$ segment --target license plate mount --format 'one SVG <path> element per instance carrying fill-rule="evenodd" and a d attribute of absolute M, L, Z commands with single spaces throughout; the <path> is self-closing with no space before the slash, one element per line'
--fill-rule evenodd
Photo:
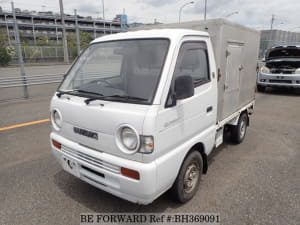
<path fill-rule="evenodd" d="M 73 160 L 68 157 L 64 156 L 62 156 L 62 165 L 64 169 L 65 170 L 73 175 L 77 177 L 80 177 L 79 172 L 79 166 L 77 162 Z"/>

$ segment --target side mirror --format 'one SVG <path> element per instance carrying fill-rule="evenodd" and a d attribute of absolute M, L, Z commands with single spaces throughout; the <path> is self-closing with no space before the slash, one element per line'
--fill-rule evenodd
<path fill-rule="evenodd" d="M 175 83 L 175 89 L 176 99 L 183 99 L 188 98 L 194 95 L 194 83 L 193 78 L 189 75 L 184 75 L 176 78 Z"/>

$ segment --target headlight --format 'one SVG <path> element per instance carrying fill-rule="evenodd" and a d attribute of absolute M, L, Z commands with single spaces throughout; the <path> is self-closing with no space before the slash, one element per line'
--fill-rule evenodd
<path fill-rule="evenodd" d="M 139 135 L 135 129 L 131 126 L 126 124 L 121 126 L 117 129 L 116 138 L 116 143 L 117 145 L 124 153 L 128 154 L 132 154 L 136 153 L 139 149 L 140 145 L 140 139 Z"/>
<path fill-rule="evenodd" d="M 270 73 L 270 69 L 268 67 L 264 66 L 262 66 L 260 70 L 262 73 Z"/>
<path fill-rule="evenodd" d="M 60 112 L 56 109 L 55 108 L 52 112 L 51 117 L 52 124 L 53 126 L 56 130 L 60 130 L 60 129 L 62 125 L 62 117 Z"/>
<path fill-rule="evenodd" d="M 300 68 L 298 68 L 297 70 L 296 68 L 295 74 L 300 74 Z"/>
<path fill-rule="evenodd" d="M 138 144 L 138 138 L 135 133 L 134 130 L 128 127 L 123 127 L 121 131 L 121 140 L 124 145 L 127 149 L 132 150 L 136 149 Z"/>

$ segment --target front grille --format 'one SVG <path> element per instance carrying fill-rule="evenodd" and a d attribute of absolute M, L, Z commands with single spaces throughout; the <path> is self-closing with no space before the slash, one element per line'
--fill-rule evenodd
<path fill-rule="evenodd" d="M 67 147 L 66 146 L 62 146 L 61 151 L 67 155 L 71 156 L 76 159 L 87 163 L 102 169 L 115 173 L 119 174 L 120 172 L 120 167 L 117 166 L 99 159 L 81 152 L 75 150 Z"/>
<path fill-rule="evenodd" d="M 270 83 L 285 83 L 290 84 L 293 82 L 290 80 L 269 80 Z"/>
<path fill-rule="evenodd" d="M 283 69 L 277 68 L 273 68 L 269 71 L 273 74 L 293 74 L 295 71 L 295 69 Z"/>

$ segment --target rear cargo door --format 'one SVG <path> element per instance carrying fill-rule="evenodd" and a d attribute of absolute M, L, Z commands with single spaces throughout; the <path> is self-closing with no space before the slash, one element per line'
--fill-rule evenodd
<path fill-rule="evenodd" d="M 236 111 L 239 104 L 240 81 L 240 77 L 243 70 L 242 62 L 243 52 L 243 43 L 229 43 L 227 47 L 226 54 L 226 72 L 225 76 L 224 95 L 224 101 L 223 116 L 225 117 Z"/>

